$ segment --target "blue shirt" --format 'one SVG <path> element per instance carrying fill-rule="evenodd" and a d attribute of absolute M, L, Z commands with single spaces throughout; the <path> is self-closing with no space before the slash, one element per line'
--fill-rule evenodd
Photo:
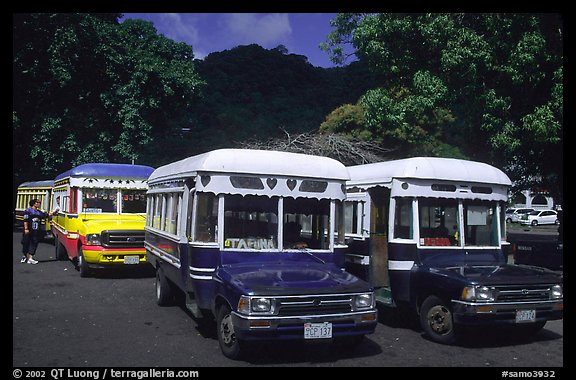
<path fill-rule="evenodd" d="M 29 207 L 24 211 L 23 218 L 24 222 L 29 222 L 29 230 L 36 231 L 40 230 L 41 220 L 48 218 L 48 214 L 40 210 Z"/>

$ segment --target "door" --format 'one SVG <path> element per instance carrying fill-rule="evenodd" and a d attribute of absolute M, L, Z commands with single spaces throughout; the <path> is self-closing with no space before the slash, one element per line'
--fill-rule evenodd
<path fill-rule="evenodd" d="M 370 221 L 370 282 L 375 287 L 389 287 L 388 262 L 388 220 L 390 193 L 390 189 L 378 187 L 369 190 L 369 194 L 371 198 Z"/>

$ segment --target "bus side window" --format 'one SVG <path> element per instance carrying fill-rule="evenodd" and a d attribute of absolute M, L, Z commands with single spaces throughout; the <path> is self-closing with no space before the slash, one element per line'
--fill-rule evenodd
<path fill-rule="evenodd" d="M 346 201 L 344 204 L 344 212 L 345 234 L 357 234 L 359 233 L 358 229 L 358 225 L 359 211 L 361 205 L 359 201 Z"/>
<path fill-rule="evenodd" d="M 426 246 L 445 246 L 458 245 L 459 226 L 458 217 L 458 204 L 456 200 L 442 199 L 420 199 L 418 208 L 419 222 L 419 228 L 420 244 Z"/>
<path fill-rule="evenodd" d="M 205 242 L 217 242 L 217 237 L 216 230 L 218 218 L 218 199 L 213 193 L 196 193 L 197 198 L 196 220 L 195 224 L 196 230 L 194 235 L 196 241 Z"/>
<path fill-rule="evenodd" d="M 395 203 L 394 226 L 394 239 L 413 239 L 412 207 L 412 199 L 406 198 L 397 198 Z"/>

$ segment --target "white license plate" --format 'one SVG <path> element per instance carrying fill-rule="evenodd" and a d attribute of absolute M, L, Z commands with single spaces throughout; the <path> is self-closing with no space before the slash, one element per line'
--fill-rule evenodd
<path fill-rule="evenodd" d="M 322 323 L 304 323 L 304 339 L 317 339 L 332 338 L 332 323 L 326 322 Z"/>
<path fill-rule="evenodd" d="M 516 323 L 531 322 L 535 322 L 536 315 L 536 311 L 534 310 L 517 310 L 516 313 Z"/>
<path fill-rule="evenodd" d="M 139 256 L 125 256 L 124 259 L 124 264 L 139 264 Z"/>

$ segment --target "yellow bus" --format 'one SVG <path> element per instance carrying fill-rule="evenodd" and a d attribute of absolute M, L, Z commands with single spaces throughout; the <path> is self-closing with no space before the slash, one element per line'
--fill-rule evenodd
<path fill-rule="evenodd" d="M 59 201 L 61 210 L 52 219 L 52 229 L 55 236 L 55 255 L 58 260 L 69 259 L 76 263 L 82 278 L 90 275 L 93 269 L 114 266 L 146 264 L 144 244 L 144 230 L 146 214 L 146 203 L 147 179 L 154 169 L 148 166 L 139 165 L 104 163 L 88 163 L 73 168 L 57 176 L 53 185 L 53 206 Z"/>
<path fill-rule="evenodd" d="M 14 213 L 15 221 L 21 225 L 23 218 L 24 211 L 29 207 L 29 202 L 33 199 L 39 199 L 41 203 L 40 209 L 48 212 L 50 207 L 52 191 L 54 180 L 42 180 L 40 181 L 30 181 L 20 184 L 17 189 L 16 203 Z M 50 230 L 50 224 L 43 220 L 41 228 L 45 231 L 46 235 L 45 237 L 49 238 L 53 237 Z"/>

